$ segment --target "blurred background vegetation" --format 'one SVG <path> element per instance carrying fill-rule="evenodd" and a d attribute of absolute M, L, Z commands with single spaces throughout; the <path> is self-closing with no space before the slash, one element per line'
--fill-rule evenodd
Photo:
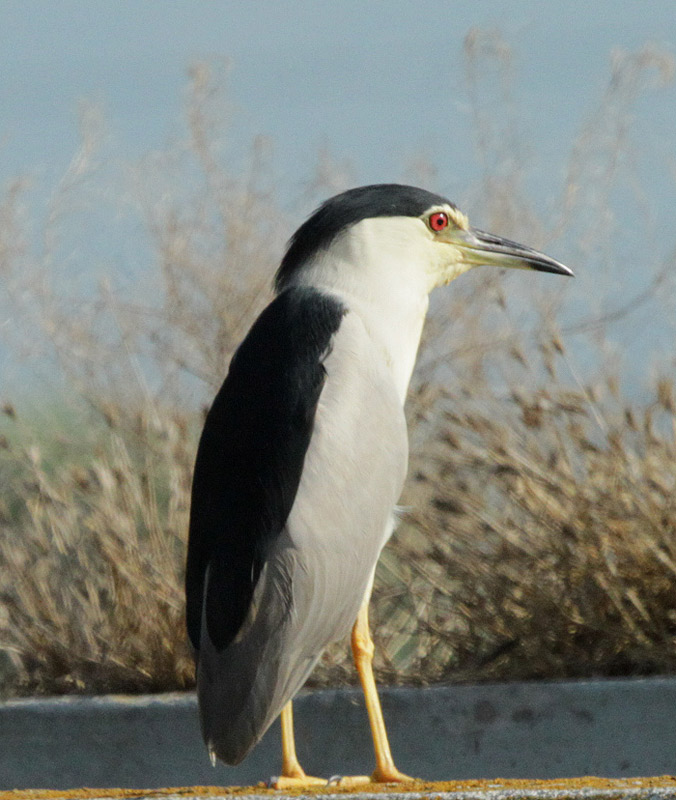
<path fill-rule="evenodd" d="M 651 187 L 637 185 L 617 196 L 640 144 L 633 135 L 637 101 L 673 79 L 673 58 L 655 46 L 613 55 L 605 91 L 572 142 L 556 200 L 544 208 L 529 195 L 512 83 L 512 54 L 505 40 L 475 29 L 465 38 L 465 77 L 482 177 L 458 202 L 478 226 L 546 250 L 583 274 L 590 263 L 606 265 L 603 284 L 617 300 L 600 311 L 595 296 L 569 301 L 572 283 L 478 269 L 435 296 L 408 402 L 411 462 L 401 525 L 378 567 L 372 612 L 378 679 L 394 683 L 637 675 L 676 672 L 676 398 L 671 360 L 662 371 L 649 362 L 630 368 L 642 375 L 644 392 L 633 391 L 621 358 L 607 340 L 609 326 L 634 325 L 636 308 L 650 307 L 654 325 L 672 328 L 675 258 L 646 246 L 632 269 L 644 279 L 622 288 L 622 235 L 614 224 L 616 203 L 636 204 L 636 225 L 642 225 L 641 199 Z M 191 70 L 186 104 L 187 140 L 125 168 L 124 189 L 109 184 L 97 156 L 102 124 L 96 108 L 84 107 L 81 122 L 81 146 L 37 230 L 24 201 L 25 183 L 18 178 L 0 199 L 0 277 L 19 325 L 4 333 L 16 354 L 50 359 L 68 388 L 39 404 L 4 394 L 0 427 L 0 696 L 45 693 L 166 691 L 191 687 L 194 676 L 183 623 L 182 579 L 192 465 L 205 410 L 225 375 L 232 352 L 270 295 L 270 282 L 287 238 L 297 221 L 325 197 L 360 181 L 350 168 L 319 152 L 315 177 L 295 213 L 282 204 L 266 139 L 253 141 L 248 163 L 233 171 L 220 145 L 232 118 L 223 83 L 202 63 Z M 100 195 L 132 212 L 152 244 L 147 264 L 73 280 L 58 242 L 66 220 L 81 220 L 83 237 Z M 315 686 L 355 681 L 345 643 L 330 648 L 310 680 Z M 396 179 L 438 190 L 434 160 L 422 158 Z M 497 78 L 499 102 L 486 110 L 481 85 Z"/>

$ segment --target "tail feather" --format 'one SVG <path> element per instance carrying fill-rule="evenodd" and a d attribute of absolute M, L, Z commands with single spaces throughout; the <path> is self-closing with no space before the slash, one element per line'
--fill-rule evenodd
<path fill-rule="evenodd" d="M 226 764 L 237 765 L 262 737 L 284 706 L 300 689 L 320 657 L 323 646 L 309 652 L 294 634 L 297 630 L 297 615 L 293 612 L 291 577 L 296 559 L 293 550 L 288 549 L 269 562 L 261 574 L 248 615 L 242 628 L 231 643 L 219 649 L 209 636 L 208 627 L 203 618 L 197 668 L 197 686 L 202 734 L 209 750 Z"/>
<path fill-rule="evenodd" d="M 230 681 L 233 670 L 228 668 L 221 654 L 215 654 L 215 660 L 201 658 L 198 673 L 198 689 L 202 734 L 210 752 L 227 764 L 235 765 L 241 762 L 262 737 L 281 711 L 283 707 L 299 690 L 316 664 L 318 656 L 305 665 L 304 670 L 297 667 L 285 681 L 280 673 L 285 671 L 264 665 L 245 685 L 240 681 Z"/>
<path fill-rule="evenodd" d="M 347 558 L 340 556 L 333 563 L 321 553 L 301 553 L 284 533 L 279 539 L 259 578 L 245 622 L 232 641 L 220 650 L 210 638 L 205 618 L 202 619 L 197 669 L 197 683 L 202 733 L 209 750 L 227 764 L 237 765 L 258 742 L 289 700 L 293 698 L 309 676 L 327 644 L 348 634 L 370 582 L 372 573 L 361 574 L 351 566 Z"/>

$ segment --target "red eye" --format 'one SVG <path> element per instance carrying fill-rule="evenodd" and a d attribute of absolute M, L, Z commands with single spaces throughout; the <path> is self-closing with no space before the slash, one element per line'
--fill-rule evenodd
<path fill-rule="evenodd" d="M 429 218 L 429 225 L 432 230 L 436 232 L 444 230 L 448 226 L 449 222 L 447 214 L 443 212 L 437 212 L 432 214 Z"/>

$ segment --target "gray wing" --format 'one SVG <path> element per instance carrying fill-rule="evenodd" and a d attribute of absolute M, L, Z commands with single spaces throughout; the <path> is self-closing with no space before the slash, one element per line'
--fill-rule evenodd
<path fill-rule="evenodd" d="M 198 686 L 203 734 L 211 752 L 227 763 L 239 763 L 305 681 L 326 646 L 349 633 L 370 583 L 379 554 L 392 529 L 392 511 L 402 489 L 407 463 L 407 437 L 403 410 L 382 355 L 375 347 L 356 314 L 345 315 L 323 366 L 326 372 L 298 490 L 284 529 L 271 545 L 243 625 L 227 647 L 219 649 L 210 640 L 203 621 L 198 670 Z"/>
<path fill-rule="evenodd" d="M 284 528 L 296 496 L 326 374 L 322 363 L 344 316 L 344 308 L 336 299 L 309 288 L 296 287 L 283 292 L 260 315 L 232 359 L 229 372 L 209 411 L 198 447 L 193 479 L 185 584 L 187 629 L 197 660 L 205 630 L 214 646 L 222 650 L 234 640 L 246 617 L 261 572 L 271 547 Z"/>

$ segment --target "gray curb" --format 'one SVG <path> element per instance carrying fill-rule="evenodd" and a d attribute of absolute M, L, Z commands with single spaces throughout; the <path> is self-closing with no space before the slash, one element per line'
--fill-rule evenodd
<path fill-rule="evenodd" d="M 556 778 L 592 775 L 619 777 L 676 773 L 676 678 L 637 680 L 523 683 L 383 690 L 381 696 L 395 760 L 404 772 L 430 780 L 460 780 L 478 778 Z M 64 789 L 85 786 L 150 788 L 193 785 L 252 785 L 279 770 L 279 732 L 277 723 L 239 767 L 210 766 L 200 737 L 194 696 L 175 694 L 137 697 L 66 698 L 17 700 L 0 704 L 0 789 L 29 788 Z M 329 690 L 303 694 L 295 703 L 296 733 L 299 756 L 307 772 L 321 776 L 370 773 L 373 765 L 369 730 L 359 690 Z"/>

